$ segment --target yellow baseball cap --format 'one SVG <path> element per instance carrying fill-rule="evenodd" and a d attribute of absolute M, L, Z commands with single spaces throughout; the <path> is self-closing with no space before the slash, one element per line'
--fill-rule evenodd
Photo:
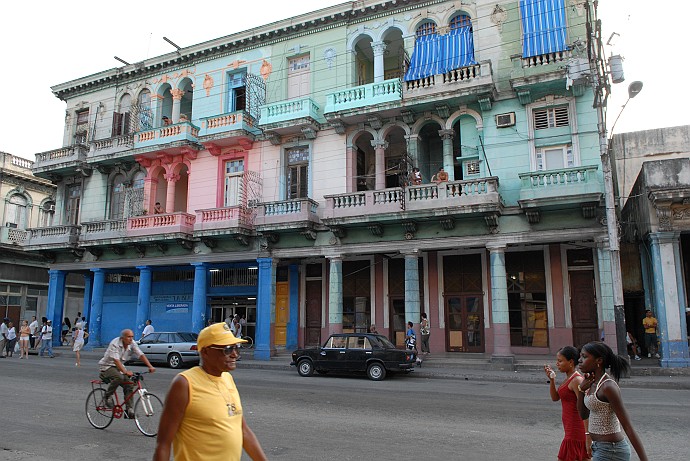
<path fill-rule="evenodd" d="M 197 345 L 198 350 L 202 350 L 205 347 L 213 345 L 217 345 L 226 346 L 241 343 L 246 343 L 247 341 L 235 337 L 230 328 L 224 321 L 219 323 L 216 323 L 201 330 L 198 336 Z"/>

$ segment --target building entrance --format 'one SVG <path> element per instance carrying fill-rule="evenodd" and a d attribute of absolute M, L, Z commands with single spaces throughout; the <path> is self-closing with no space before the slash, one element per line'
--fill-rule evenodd
<path fill-rule="evenodd" d="M 472 352 L 484 352 L 483 309 L 481 295 L 457 295 L 451 294 L 445 296 L 447 348 L 449 351 Z"/>
<path fill-rule="evenodd" d="M 254 338 L 256 326 L 256 297 L 217 297 L 210 299 L 211 311 L 210 320 L 215 323 L 221 322 L 225 321 L 229 323 L 235 314 L 239 315 L 241 319 L 245 320 L 243 327 L 242 335 Z"/>

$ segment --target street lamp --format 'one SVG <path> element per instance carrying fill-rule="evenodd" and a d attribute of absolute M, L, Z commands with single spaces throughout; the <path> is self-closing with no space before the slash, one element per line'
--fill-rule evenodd
<path fill-rule="evenodd" d="M 612 174 L 611 150 L 607 139 L 602 107 L 599 103 L 597 112 L 599 120 L 600 150 L 604 180 L 607 232 L 610 256 L 616 335 L 617 354 L 627 358 L 627 349 L 623 292 L 618 229 L 618 222 L 616 213 Z M 643 85 L 641 81 L 633 81 L 628 88 L 628 97 L 612 126 L 611 135 L 620 116 L 630 100 L 641 92 Z"/>

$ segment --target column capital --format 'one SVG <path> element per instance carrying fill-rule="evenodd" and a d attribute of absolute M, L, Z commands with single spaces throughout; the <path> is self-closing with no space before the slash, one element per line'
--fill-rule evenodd
<path fill-rule="evenodd" d="M 193 262 L 189 264 L 195 267 L 195 269 L 200 268 L 204 268 L 208 267 L 208 263 L 204 262 Z"/>
<path fill-rule="evenodd" d="M 151 266 L 135 266 L 135 268 L 141 271 L 151 271 Z"/>
<path fill-rule="evenodd" d="M 172 96 L 173 100 L 181 100 L 185 92 L 181 89 L 171 89 L 170 92 Z"/>
<path fill-rule="evenodd" d="M 256 260 L 259 265 L 260 268 L 266 268 L 270 266 L 276 266 L 278 262 L 277 259 L 273 258 L 257 258 Z"/>
<path fill-rule="evenodd" d="M 342 262 L 343 260 L 343 256 L 341 255 L 331 255 L 325 257 L 331 262 Z"/>
<path fill-rule="evenodd" d="M 100 268 L 91 268 L 90 271 L 94 273 L 103 273 L 105 272 L 104 269 Z"/>
<path fill-rule="evenodd" d="M 491 253 L 505 253 L 507 246 L 507 244 L 503 243 L 488 243 L 487 242 L 486 247 Z"/>
<path fill-rule="evenodd" d="M 444 129 L 438 131 L 439 136 L 444 140 L 451 140 L 453 139 L 455 135 L 455 131 L 451 129 Z"/>
<path fill-rule="evenodd" d="M 415 248 L 411 249 L 404 249 L 399 251 L 402 256 L 403 254 L 406 258 L 409 257 L 413 257 L 417 258 L 420 256 L 421 252 L 419 249 Z"/>
<path fill-rule="evenodd" d="M 381 140 L 372 140 L 371 143 L 372 147 L 376 149 L 387 149 L 389 144 L 387 141 Z"/>
<path fill-rule="evenodd" d="M 383 41 L 380 41 L 376 42 L 372 42 L 371 45 L 375 56 L 378 55 L 383 55 L 386 50 L 387 46 L 385 42 Z"/>
<path fill-rule="evenodd" d="M 66 273 L 65 271 L 53 269 L 49 269 L 51 270 L 48 270 L 49 275 L 58 275 L 62 273 L 62 274 Z"/>

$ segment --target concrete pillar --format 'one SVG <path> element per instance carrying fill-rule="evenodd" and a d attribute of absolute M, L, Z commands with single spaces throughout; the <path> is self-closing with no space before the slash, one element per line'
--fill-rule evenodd
<path fill-rule="evenodd" d="M 420 291 L 419 280 L 418 263 L 419 251 L 415 249 L 407 252 L 403 252 L 405 259 L 405 322 L 411 321 L 415 324 L 419 323 L 421 318 L 420 299 Z"/>
<path fill-rule="evenodd" d="M 385 42 L 381 41 L 379 42 L 372 42 L 372 47 L 374 55 L 374 82 L 379 82 L 383 81 L 385 77 L 384 56 L 386 48 Z"/>
<path fill-rule="evenodd" d="M 490 252 L 491 296 L 493 341 L 494 345 L 492 360 L 501 361 L 505 360 L 512 362 L 513 357 L 510 340 L 510 328 L 508 310 L 508 302 L 507 279 L 505 259 L 505 253 L 506 245 L 486 245 Z"/>
<path fill-rule="evenodd" d="M 139 273 L 139 281 L 135 328 L 134 332 L 136 340 L 141 337 L 145 324 L 146 320 L 150 318 L 150 303 L 152 283 L 152 272 L 150 266 L 137 266 Z"/>
<path fill-rule="evenodd" d="M 329 334 L 336 333 L 342 333 L 343 309 L 343 297 L 342 274 L 342 259 L 340 256 L 330 257 L 329 288 L 329 311 L 328 315 L 329 323 L 328 327 Z"/>
<path fill-rule="evenodd" d="M 65 285 L 66 272 L 58 270 L 48 270 L 49 278 L 48 301 L 46 312 L 46 318 L 51 320 L 53 329 L 52 340 L 53 346 L 61 346 L 61 328 L 64 315 L 64 307 Z"/>
<path fill-rule="evenodd" d="M 642 242 L 638 245 L 638 250 L 640 255 L 642 279 L 644 294 L 644 306 L 652 306 L 653 302 L 654 288 L 652 281 L 652 274 L 650 266 L 650 257 L 651 251 L 649 247 L 646 243 Z"/>
<path fill-rule="evenodd" d="M 385 189 L 385 182 L 386 178 L 385 171 L 385 151 L 388 147 L 388 143 L 384 141 L 378 140 L 372 140 L 371 143 L 375 150 L 375 190 L 380 190 Z"/>
<path fill-rule="evenodd" d="M 255 347 L 254 358 L 260 360 L 270 360 L 271 355 L 275 355 L 275 346 L 272 336 L 272 331 L 275 320 L 276 271 L 277 262 L 272 258 L 258 258 L 259 271 L 258 275 L 259 279 L 257 302 L 257 320 L 255 338 Z"/>
<path fill-rule="evenodd" d="M 192 317 L 191 319 L 193 332 L 198 332 L 206 326 L 207 300 L 207 292 L 208 282 L 207 284 L 208 268 L 206 263 L 191 263 L 195 270 L 194 279 L 194 289 L 193 294 Z"/>
<path fill-rule="evenodd" d="M 454 165 L 453 142 L 454 137 L 455 133 L 451 128 L 450 130 L 439 130 L 439 135 L 442 139 L 443 151 L 443 164 L 444 170 L 448 173 L 448 177 L 449 181 L 454 181 Z"/>
<path fill-rule="evenodd" d="M 184 94 L 184 90 L 178 89 L 170 89 L 173 98 L 172 117 L 172 123 L 179 123 L 180 119 L 181 107 L 181 100 Z"/>
<path fill-rule="evenodd" d="M 165 213 L 171 213 L 175 211 L 175 188 L 176 182 L 180 179 L 179 175 L 174 174 L 166 174 L 165 177 L 167 181 L 166 198 L 166 202 Z M 152 209 L 148 211 L 152 213 Z"/>
<path fill-rule="evenodd" d="M 682 292 L 678 289 L 682 284 L 682 276 L 678 273 L 682 266 L 682 261 L 678 258 L 680 254 L 678 245 L 680 234 L 671 232 L 662 232 L 649 235 L 654 281 L 654 304 L 651 309 L 658 321 L 658 337 L 660 342 L 661 366 L 669 368 L 674 367 L 690 367 L 690 360 L 688 352 L 685 311 L 684 303 L 679 296 Z"/>
<path fill-rule="evenodd" d="M 416 134 L 412 134 L 405 137 L 407 145 L 407 152 L 410 159 L 413 167 L 420 167 L 419 163 L 418 154 L 418 142 L 419 136 Z M 428 182 L 429 178 L 426 178 L 426 182 Z"/>
<path fill-rule="evenodd" d="M 84 295 L 82 312 L 84 317 L 86 318 L 87 326 L 90 318 L 90 309 L 92 293 L 93 277 L 92 273 L 84 274 Z"/>
<path fill-rule="evenodd" d="M 357 184 L 358 180 L 357 169 L 357 149 L 352 145 L 348 145 L 346 149 L 346 192 L 350 193 L 357 191 Z"/>
<path fill-rule="evenodd" d="M 105 276 L 105 272 L 101 269 L 95 268 L 97 269 L 91 269 L 94 275 L 91 306 L 90 310 L 89 327 L 89 343 L 90 347 L 100 347 L 102 343 L 101 338 L 102 313 L 104 292 Z"/>
<path fill-rule="evenodd" d="M 299 267 L 296 263 L 289 266 L 289 317 L 287 325 L 286 346 L 286 350 L 292 350 L 297 348 L 298 344 L 299 320 Z"/>
<path fill-rule="evenodd" d="M 605 342 L 615 351 L 617 350 L 617 344 L 615 314 L 613 291 L 613 282 L 610 267 L 610 252 L 608 246 L 608 238 L 597 239 L 597 253 L 599 273 L 599 310 L 601 330 L 600 336 L 603 336 Z"/>

